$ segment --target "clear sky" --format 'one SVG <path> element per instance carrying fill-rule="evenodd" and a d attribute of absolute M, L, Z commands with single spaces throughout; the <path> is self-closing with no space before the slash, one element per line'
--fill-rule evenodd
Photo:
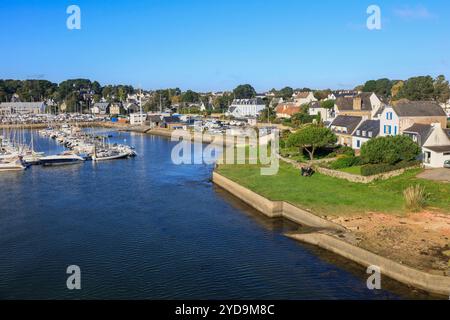
<path fill-rule="evenodd" d="M 17 79 L 40 78 L 57 82 L 70 78 L 87 78 L 100 81 L 101 85 L 122 83 L 152 89 L 171 87 L 201 91 L 233 89 L 237 84 L 250 83 L 259 91 L 284 87 L 341 88 L 352 87 L 367 80 L 385 77 L 400 79 L 427 74 L 434 76 L 443 74 L 450 78 L 450 2 L 446 0 L 415 1 L 379 0 L 318 0 L 312 1 L 290 0 L 100 0 L 0 0 L 0 78 L 13 78 Z M 382 30 L 372 32 L 366 28 L 367 6 L 375 3 L 381 8 Z M 74 3 L 81 8 L 81 30 L 68 30 L 66 8 Z"/>

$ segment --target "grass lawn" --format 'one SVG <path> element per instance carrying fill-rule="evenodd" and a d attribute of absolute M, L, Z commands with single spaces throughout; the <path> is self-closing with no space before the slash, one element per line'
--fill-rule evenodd
<path fill-rule="evenodd" d="M 330 177 L 316 173 L 313 177 L 301 177 L 298 170 L 281 160 L 278 174 L 273 176 L 262 176 L 258 165 L 221 165 L 218 170 L 219 173 L 269 199 L 287 201 L 299 207 L 310 210 L 319 215 L 344 215 L 359 214 L 367 212 L 376 212 L 400 214 L 405 213 L 404 207 L 403 190 L 411 185 L 422 184 L 430 194 L 429 207 L 436 208 L 450 214 L 450 184 L 441 183 L 415 178 L 421 169 L 413 169 L 400 176 L 384 181 L 375 182 L 367 185 L 348 182 L 348 181 Z"/>
<path fill-rule="evenodd" d="M 338 170 L 340 171 L 356 175 L 361 175 L 361 166 L 354 166 L 352 167 L 340 169 Z"/>

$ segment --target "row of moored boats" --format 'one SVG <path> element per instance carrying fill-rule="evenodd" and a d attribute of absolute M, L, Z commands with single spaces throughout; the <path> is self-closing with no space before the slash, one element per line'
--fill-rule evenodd
<path fill-rule="evenodd" d="M 81 163 L 88 160 L 97 161 L 103 161 L 128 158 L 136 156 L 135 149 L 127 145 L 106 143 L 108 137 L 102 136 L 98 136 L 84 132 L 80 128 L 76 127 L 63 126 L 59 129 L 48 128 L 39 131 L 39 135 L 53 139 L 65 146 L 68 150 L 56 155 L 47 156 L 43 153 L 34 151 L 33 137 L 30 144 L 18 143 L 12 143 L 9 139 L 1 138 L 0 159 L 0 171 L 10 171 L 23 170 L 32 165 L 41 165 L 48 166 L 65 165 Z"/>

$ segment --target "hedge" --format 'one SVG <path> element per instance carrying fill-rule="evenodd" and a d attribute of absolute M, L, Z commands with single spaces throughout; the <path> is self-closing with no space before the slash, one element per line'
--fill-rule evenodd
<path fill-rule="evenodd" d="M 361 163 L 361 158 L 359 157 L 343 157 L 345 158 L 340 158 L 330 164 L 330 168 L 333 169 L 340 169 L 347 168 L 360 165 Z"/>
<path fill-rule="evenodd" d="M 388 172 L 402 169 L 418 165 L 422 162 L 419 161 L 411 161 L 407 162 L 400 162 L 394 165 L 386 164 L 368 164 L 361 167 L 361 175 L 364 176 L 371 176 Z"/>

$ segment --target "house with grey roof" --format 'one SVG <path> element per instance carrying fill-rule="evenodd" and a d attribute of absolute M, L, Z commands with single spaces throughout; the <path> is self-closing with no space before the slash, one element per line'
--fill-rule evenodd
<path fill-rule="evenodd" d="M 335 104 L 335 111 L 337 115 L 356 116 L 360 116 L 368 118 L 366 119 L 371 119 L 375 118 L 379 111 L 385 104 L 382 98 L 376 95 L 375 93 L 364 92 L 358 94 L 354 96 L 341 96 L 336 99 Z"/>
<path fill-rule="evenodd" d="M 355 131 L 364 119 L 363 117 L 357 116 L 350 116 L 340 115 L 335 118 L 335 120 L 331 123 L 330 128 L 336 135 L 338 139 L 338 144 L 346 146 L 352 146 L 352 136 Z"/>
<path fill-rule="evenodd" d="M 4 103 L 0 103 L 0 114 L 6 115 L 7 114 L 42 114 L 46 112 L 46 108 L 47 106 L 45 102 L 6 102 Z"/>
<path fill-rule="evenodd" d="M 99 103 L 95 103 L 91 109 L 91 113 L 96 114 L 105 115 L 109 113 L 111 104 L 108 102 L 97 102 Z"/>
<path fill-rule="evenodd" d="M 430 125 L 431 129 L 427 137 L 424 141 L 422 147 L 422 156 L 423 162 L 426 167 L 433 168 L 442 168 L 445 161 L 450 161 L 450 140 L 449 129 L 443 129 L 438 122 Z"/>
<path fill-rule="evenodd" d="M 352 148 L 356 150 L 360 149 L 362 145 L 370 140 L 379 136 L 380 128 L 380 120 L 365 120 L 359 125 L 352 135 Z"/>
<path fill-rule="evenodd" d="M 415 124 L 429 124 L 439 123 L 443 129 L 447 127 L 447 117 L 444 111 L 438 103 L 427 101 L 407 101 L 409 102 L 404 102 L 391 106 L 385 106 L 383 111 L 380 115 L 380 126 L 381 130 L 380 135 L 382 136 L 397 135 L 402 134 L 407 129 L 411 127 Z"/>

